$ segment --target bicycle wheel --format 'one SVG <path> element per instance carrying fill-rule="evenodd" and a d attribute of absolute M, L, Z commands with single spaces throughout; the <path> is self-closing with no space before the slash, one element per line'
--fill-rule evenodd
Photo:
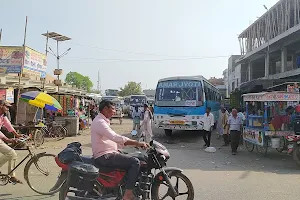
<path fill-rule="evenodd" d="M 282 153 L 286 146 L 286 142 L 285 137 L 281 137 L 280 140 L 280 144 L 279 148 L 276 148 L 276 150 L 280 153 Z"/>
<path fill-rule="evenodd" d="M 257 145 L 256 144 L 256 149 L 257 153 L 261 156 L 266 156 L 268 151 L 269 143 L 268 138 L 265 137 L 264 144 L 263 146 Z"/>
<path fill-rule="evenodd" d="M 61 140 L 65 138 L 67 134 L 66 129 L 65 129 L 61 126 L 55 126 L 54 128 L 53 126 L 52 132 L 57 140 Z"/>
<path fill-rule="evenodd" d="M 254 150 L 255 145 L 254 144 L 247 141 L 244 141 L 245 146 L 248 151 L 251 152 Z"/>
<path fill-rule="evenodd" d="M 40 130 L 36 130 L 34 134 L 34 145 L 36 148 L 40 146 L 44 143 L 44 135 L 42 131 Z"/>
<path fill-rule="evenodd" d="M 41 153 L 32 157 L 27 163 L 24 169 L 24 178 L 30 188 L 37 193 L 44 195 L 51 195 L 57 192 L 58 192 L 59 188 L 57 190 L 51 191 L 51 190 L 54 186 L 57 180 L 57 178 L 61 170 L 61 168 L 56 164 L 55 159 L 55 155 L 51 154 Z"/>

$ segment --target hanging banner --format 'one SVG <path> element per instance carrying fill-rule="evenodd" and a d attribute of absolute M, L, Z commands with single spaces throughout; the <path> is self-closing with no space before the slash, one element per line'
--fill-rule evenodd
<path fill-rule="evenodd" d="M 42 78 L 46 78 L 47 60 L 46 55 L 36 51 L 28 47 L 25 47 L 25 51 L 24 64 L 23 73 L 26 74 L 34 76 L 38 76 Z"/>
<path fill-rule="evenodd" d="M 4 46 L 0 46 L 0 74 L 19 73 L 21 73 L 22 66 L 23 52 L 23 47 L 16 47 Z"/>
<path fill-rule="evenodd" d="M 14 103 L 14 88 L 9 88 L 7 89 L 6 90 L 6 101 L 8 101 L 10 103 Z"/>

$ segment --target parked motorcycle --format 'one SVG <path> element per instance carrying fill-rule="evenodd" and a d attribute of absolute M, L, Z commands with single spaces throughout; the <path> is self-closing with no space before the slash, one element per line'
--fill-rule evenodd
<path fill-rule="evenodd" d="M 126 182 L 126 171 L 119 169 L 115 169 L 102 166 L 95 166 L 94 160 L 90 157 L 80 156 L 80 161 L 76 161 L 69 164 L 63 164 L 57 156 L 56 160 L 57 164 L 62 168 L 62 171 L 57 184 L 61 188 L 59 192 L 59 200 L 73 199 L 74 197 L 79 199 L 84 198 L 93 200 L 102 199 L 112 199 L 121 200 L 125 190 L 124 186 Z M 143 200 L 159 200 L 168 198 L 173 199 L 177 199 L 177 197 L 181 199 L 192 200 L 194 199 L 194 190 L 191 181 L 183 174 L 181 169 L 174 167 L 166 167 L 166 163 L 171 156 L 165 146 L 156 141 L 150 142 L 150 147 L 145 154 L 140 152 L 130 153 L 127 155 L 139 158 L 141 165 L 140 171 L 134 191 L 135 196 Z M 182 187 L 183 186 L 184 191 L 181 191 Z M 159 192 L 165 192 L 162 194 Z M 163 186 L 166 188 L 161 188 Z"/>

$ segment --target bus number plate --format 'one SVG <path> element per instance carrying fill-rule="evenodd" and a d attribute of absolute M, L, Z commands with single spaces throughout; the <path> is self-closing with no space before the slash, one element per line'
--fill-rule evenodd
<path fill-rule="evenodd" d="M 170 124 L 181 124 L 179 125 L 185 124 L 185 122 L 180 120 L 170 120 Z"/>

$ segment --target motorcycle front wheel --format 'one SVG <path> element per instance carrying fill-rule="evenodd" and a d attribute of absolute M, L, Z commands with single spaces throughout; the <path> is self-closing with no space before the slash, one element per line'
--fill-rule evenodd
<path fill-rule="evenodd" d="M 194 200 L 194 189 L 192 184 L 190 180 L 184 174 L 180 173 L 170 173 L 169 176 L 170 179 L 173 187 L 178 194 L 177 196 L 174 196 L 171 191 L 166 181 L 157 181 L 153 183 L 151 191 L 151 199 L 154 200 L 165 200 L 169 199 L 171 200 L 175 199 L 186 200 Z"/>

